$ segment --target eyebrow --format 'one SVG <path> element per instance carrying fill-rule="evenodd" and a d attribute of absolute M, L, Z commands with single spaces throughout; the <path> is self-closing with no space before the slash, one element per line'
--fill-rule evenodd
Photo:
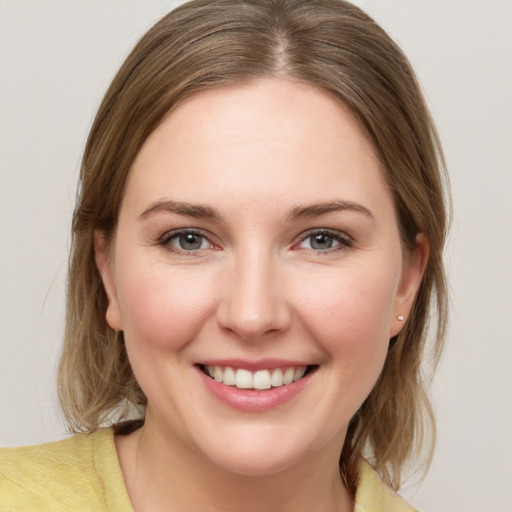
<path fill-rule="evenodd" d="M 291 210 L 287 217 L 289 221 L 297 220 L 303 218 L 310 218 L 319 216 L 334 212 L 345 211 L 350 211 L 363 214 L 373 220 L 376 219 L 371 211 L 362 205 L 351 201 L 336 200 L 334 201 L 295 206 Z M 196 218 L 207 218 L 212 219 L 223 220 L 218 210 L 207 205 L 194 204 L 169 200 L 158 200 L 147 207 L 140 216 L 140 218 L 147 217 L 159 212 L 166 212 Z"/>
<path fill-rule="evenodd" d="M 216 209 L 206 205 L 196 204 L 192 204 L 184 202 L 180 202 L 169 200 L 160 200 L 151 204 L 144 210 L 140 216 L 141 219 L 159 212 L 166 212 L 197 218 L 208 218 L 221 220 L 221 215 Z"/>
<path fill-rule="evenodd" d="M 288 220 L 296 220 L 302 218 L 309 218 L 323 215 L 334 212 L 345 211 L 350 211 L 363 214 L 373 220 L 376 219 L 370 210 L 362 205 L 351 201 L 336 200 L 334 201 L 326 202 L 294 207 L 291 210 L 288 216 Z"/>

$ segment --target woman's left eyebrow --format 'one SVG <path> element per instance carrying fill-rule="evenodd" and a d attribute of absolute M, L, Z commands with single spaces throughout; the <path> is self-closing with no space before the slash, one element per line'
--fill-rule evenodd
<path fill-rule="evenodd" d="M 350 201 L 338 200 L 333 201 L 304 205 L 299 205 L 292 208 L 287 218 L 291 221 L 303 218 L 315 217 L 334 212 L 343 211 L 350 211 L 362 214 L 375 221 L 375 217 L 369 209 L 358 203 Z"/>

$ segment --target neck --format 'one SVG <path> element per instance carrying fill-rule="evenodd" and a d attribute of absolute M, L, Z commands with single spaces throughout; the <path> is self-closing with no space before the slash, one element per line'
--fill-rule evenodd
<path fill-rule="evenodd" d="M 336 447 L 325 447 L 306 461 L 272 474 L 250 476 L 237 474 L 219 467 L 190 449 L 178 440 L 162 434 L 147 421 L 145 426 L 128 436 L 117 436 L 116 442 L 124 478 L 135 512 L 172 510 L 176 512 L 199 510 L 203 512 L 240 512 L 272 511 L 287 512 L 348 512 L 353 510 L 353 503 L 340 478 L 336 453 L 340 451 L 339 442 L 335 443 Z"/>

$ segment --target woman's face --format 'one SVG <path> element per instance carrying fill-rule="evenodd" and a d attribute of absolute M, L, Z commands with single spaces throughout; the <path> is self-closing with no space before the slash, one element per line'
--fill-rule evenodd
<path fill-rule="evenodd" d="M 148 400 L 146 429 L 202 458 L 228 470 L 245 474 L 268 474 L 319 457 L 338 458 L 348 424 L 373 387 L 383 367 L 390 337 L 398 334 L 401 324 L 396 316 L 408 314 L 421 277 L 425 252 L 424 242 L 410 257 L 403 258 L 393 201 L 372 146 L 351 116 L 326 94 L 311 87 L 284 80 L 268 79 L 249 84 L 215 89 L 195 95 L 177 107 L 147 139 L 131 169 L 112 246 L 107 248 L 98 234 L 96 240 L 97 260 L 109 297 L 107 319 L 112 328 L 123 331 L 133 371 Z"/>

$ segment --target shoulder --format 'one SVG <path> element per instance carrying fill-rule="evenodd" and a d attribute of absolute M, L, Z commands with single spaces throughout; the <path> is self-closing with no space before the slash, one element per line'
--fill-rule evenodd
<path fill-rule="evenodd" d="M 384 483 L 379 476 L 366 460 L 361 459 L 358 470 L 359 476 L 357 491 L 355 500 L 356 504 L 355 508 L 355 512 L 418 512 Z"/>
<path fill-rule="evenodd" d="M 0 510 L 7 512 L 13 510 L 49 511 L 72 510 L 86 510 L 90 511 L 111 510 L 105 505 L 108 500 L 105 489 L 109 484 L 111 489 L 115 489 L 122 485 L 122 476 L 119 468 L 111 429 L 103 429 L 91 434 L 78 434 L 64 440 L 40 445 L 16 448 L 5 448 L 0 450 Z"/>
<path fill-rule="evenodd" d="M 37 445 L 12 448 L 0 448 L 0 474 L 5 477 L 7 472 L 12 476 L 20 474 L 28 477 L 34 473 L 39 474 L 43 468 L 51 473 L 59 472 L 62 468 L 77 467 L 84 468 L 90 464 L 94 449 L 94 439 L 106 433 L 99 431 L 93 434 L 78 434 L 64 440 Z"/>

